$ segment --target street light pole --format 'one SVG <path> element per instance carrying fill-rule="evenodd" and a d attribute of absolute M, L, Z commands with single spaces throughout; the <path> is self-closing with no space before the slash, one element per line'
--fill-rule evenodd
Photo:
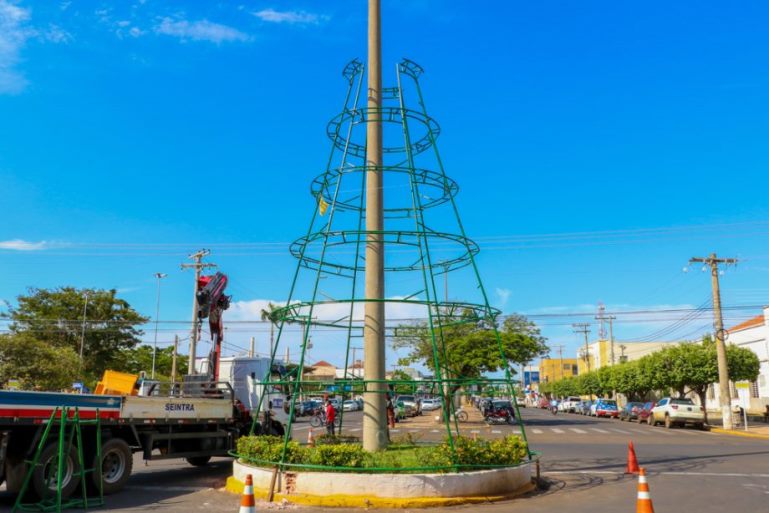
<path fill-rule="evenodd" d="M 84 294 L 84 303 L 82 324 L 81 331 L 80 351 L 79 358 L 79 364 L 80 370 L 82 373 L 83 363 L 84 345 L 84 341 L 86 325 L 86 320 L 88 301 L 88 293 L 87 290 Z"/>
<path fill-rule="evenodd" d="M 158 329 L 159 319 L 160 297 L 160 281 L 168 275 L 160 272 L 153 274 L 157 280 L 156 310 L 155 322 L 154 339 L 152 361 L 151 378 L 154 379 L 155 377 L 156 362 L 157 344 Z"/>

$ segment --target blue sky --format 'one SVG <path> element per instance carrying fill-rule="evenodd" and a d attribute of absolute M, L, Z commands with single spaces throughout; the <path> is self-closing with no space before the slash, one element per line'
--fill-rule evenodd
<path fill-rule="evenodd" d="M 393 83 L 395 64 L 405 56 L 425 66 L 422 82 L 428 109 L 443 128 L 438 143 L 447 172 L 462 187 L 457 201 L 467 233 L 482 245 L 478 263 L 492 303 L 504 311 L 531 313 L 552 341 L 572 352 L 579 341 L 568 326 L 576 318 L 536 316 L 593 311 L 600 300 L 613 312 L 694 308 L 709 298 L 709 279 L 697 267 L 681 272 L 690 257 L 714 252 L 743 260 L 723 275 L 724 303 L 755 308 L 728 312 L 727 325 L 756 314 L 769 296 L 769 220 L 765 188 L 769 124 L 768 5 L 750 1 L 735 7 L 722 2 L 619 4 L 615 2 L 533 2 L 383 1 L 385 82 Z M 285 301 L 295 264 L 286 245 L 306 232 L 315 204 L 308 183 L 323 170 L 330 150 L 325 123 L 340 111 L 346 89 L 340 71 L 353 57 L 365 58 L 365 2 L 239 1 L 36 2 L 0 0 L 0 242 L 0 298 L 11 302 L 29 286 L 114 287 L 144 314 L 155 315 L 155 271 L 170 274 L 162 283 L 161 319 L 182 322 L 190 313 L 191 275 L 178 269 L 188 253 L 205 246 L 231 280 L 230 290 L 238 304 L 229 319 L 252 320 L 265 300 Z M 622 316 L 615 329 L 618 339 L 695 336 L 710 322 L 706 311 L 670 334 L 662 330 L 689 311 Z M 230 352 L 254 334 L 262 351 L 266 348 L 265 326 L 230 327 Z M 476 293 L 471 279 L 451 277 L 450 296 L 466 298 Z M 340 359 L 332 342 L 313 348 L 312 358 Z M 184 326 L 168 322 L 161 327 L 161 343 Z"/>

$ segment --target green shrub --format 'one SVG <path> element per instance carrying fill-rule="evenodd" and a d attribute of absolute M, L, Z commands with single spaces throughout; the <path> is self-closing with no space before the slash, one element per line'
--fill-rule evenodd
<path fill-rule="evenodd" d="M 258 462 L 279 462 L 283 451 L 284 438 L 276 436 L 248 436 L 239 438 L 237 442 L 237 452 L 245 461 Z M 307 461 L 308 457 L 308 448 L 302 446 L 297 442 L 293 441 L 289 441 L 286 450 L 285 463 L 303 463 Z"/>
<path fill-rule="evenodd" d="M 310 456 L 309 463 L 316 465 L 331 467 L 345 467 L 358 468 L 363 467 L 366 455 L 366 453 L 360 445 L 344 444 L 337 444 L 333 445 L 320 445 L 310 449 Z"/>

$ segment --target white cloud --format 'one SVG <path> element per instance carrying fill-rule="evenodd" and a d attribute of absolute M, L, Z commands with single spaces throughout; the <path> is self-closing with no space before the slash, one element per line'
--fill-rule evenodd
<path fill-rule="evenodd" d="M 234 42 L 238 41 L 243 42 L 251 40 L 250 36 L 232 27 L 204 20 L 191 22 L 186 20 L 181 20 L 175 21 L 168 17 L 164 17 L 154 28 L 155 33 L 176 37 L 182 40 L 203 41 L 211 42 L 217 44 L 224 42 Z"/>
<path fill-rule="evenodd" d="M 251 14 L 264 21 L 275 23 L 282 23 L 302 25 L 317 25 L 322 21 L 326 21 L 330 18 L 328 16 L 315 14 L 304 11 L 277 11 L 273 9 L 265 9 Z"/>
<path fill-rule="evenodd" d="M 0 0 L 0 94 L 14 94 L 19 93 L 27 86 L 27 81 L 21 72 L 15 70 L 19 60 L 20 50 L 29 38 L 34 35 L 34 31 L 27 27 L 26 23 L 30 18 L 30 11 L 19 6 L 7 0 Z"/>
<path fill-rule="evenodd" d="M 0 250 L 30 251 L 34 251 L 47 249 L 51 246 L 47 241 L 31 242 L 20 239 L 12 239 L 14 240 L 0 241 Z"/>
<path fill-rule="evenodd" d="M 53 43 L 60 44 L 64 43 L 65 44 L 70 42 L 74 39 L 72 34 L 55 24 L 50 24 L 47 30 L 45 30 L 42 34 L 45 39 Z"/>
<path fill-rule="evenodd" d="M 512 293 L 512 291 L 508 289 L 502 288 L 496 288 L 495 291 L 498 301 L 499 307 L 505 307 Z"/>

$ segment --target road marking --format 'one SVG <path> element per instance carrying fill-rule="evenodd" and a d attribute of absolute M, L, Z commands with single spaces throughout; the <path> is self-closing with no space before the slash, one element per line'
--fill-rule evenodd
<path fill-rule="evenodd" d="M 434 429 L 430 431 L 432 432 L 430 433 L 439 433 L 440 431 L 436 429 Z"/>
<path fill-rule="evenodd" d="M 535 434 L 543 434 L 543 431 L 540 429 L 532 429 L 532 432 Z"/>
<path fill-rule="evenodd" d="M 633 433 L 638 434 L 645 435 L 650 434 L 647 430 L 639 429 L 631 429 L 630 431 Z"/>
<path fill-rule="evenodd" d="M 587 432 L 587 431 L 577 428 L 568 428 L 572 431 L 576 433 L 582 434 L 586 434 Z"/>
<path fill-rule="evenodd" d="M 494 434 L 501 434 L 501 431 L 499 430 L 492 430 L 491 433 Z"/>
<path fill-rule="evenodd" d="M 659 472 L 649 471 L 649 474 L 656 475 L 690 477 L 724 477 L 747 478 L 769 478 L 769 474 L 726 473 L 690 472 L 683 471 L 679 472 Z M 559 475 L 627 475 L 626 473 L 617 471 L 606 471 L 590 470 L 586 471 L 578 470 L 565 470 L 561 471 L 555 470 L 542 472 L 542 474 Z"/>
<path fill-rule="evenodd" d="M 473 434 L 478 434 L 481 432 L 478 430 L 471 430 L 470 432 Z"/>
<path fill-rule="evenodd" d="M 349 431 L 353 432 L 357 432 L 362 430 L 362 428 L 354 428 Z"/>
<path fill-rule="evenodd" d="M 556 433 L 561 434 L 565 433 L 565 431 L 561 429 L 557 428 L 552 428 L 552 431 Z"/>
<path fill-rule="evenodd" d="M 400 429 L 392 429 L 389 431 L 394 432 L 400 432 Z"/>
<path fill-rule="evenodd" d="M 631 434 L 631 432 L 629 431 L 619 429 L 615 428 L 609 428 L 613 431 L 623 434 Z"/>
<path fill-rule="evenodd" d="M 609 432 L 605 430 L 598 428 L 593 427 L 589 429 L 591 429 L 600 433 L 608 434 Z"/>
<path fill-rule="evenodd" d="M 420 431 L 417 429 L 412 429 L 407 432 L 409 433 L 417 433 Z"/>
<path fill-rule="evenodd" d="M 521 431 L 519 429 L 515 428 L 512 429 L 513 434 L 520 435 L 521 433 Z"/>
<path fill-rule="evenodd" d="M 307 429 L 311 427 L 312 426 L 292 426 L 292 431 L 297 431 Z"/>

